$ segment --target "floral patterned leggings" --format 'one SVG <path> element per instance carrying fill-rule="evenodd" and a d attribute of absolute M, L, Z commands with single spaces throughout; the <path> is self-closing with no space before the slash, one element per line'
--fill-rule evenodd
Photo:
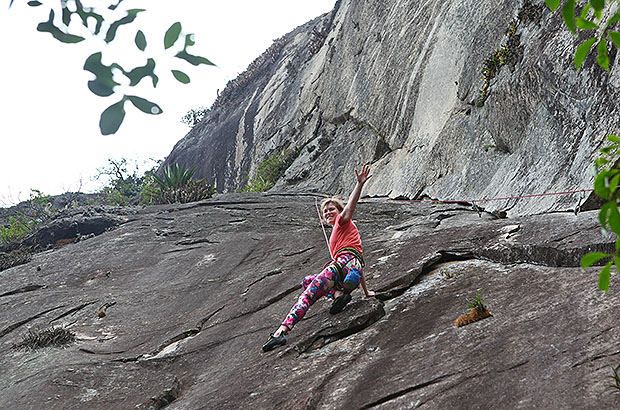
<path fill-rule="evenodd" d="M 319 275 L 311 275 L 307 276 L 303 279 L 302 284 L 304 291 L 300 296 L 298 300 L 292 308 L 282 324 L 291 330 L 297 322 L 304 317 L 309 307 L 322 297 L 325 296 L 333 297 L 334 292 L 337 290 L 338 278 L 337 270 L 332 261 Z M 349 253 L 344 253 L 339 255 L 336 261 L 343 266 L 344 276 L 348 273 L 349 269 L 353 267 L 357 269 L 361 272 L 362 268 L 360 263 L 354 255 Z"/>

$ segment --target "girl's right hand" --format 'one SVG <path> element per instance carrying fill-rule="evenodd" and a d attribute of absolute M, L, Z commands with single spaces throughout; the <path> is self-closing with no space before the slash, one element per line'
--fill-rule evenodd
<path fill-rule="evenodd" d="M 372 176 L 370 173 L 370 167 L 367 165 L 363 165 L 361 172 L 358 173 L 357 169 L 355 169 L 355 172 L 357 180 L 360 185 L 362 185 Z"/>

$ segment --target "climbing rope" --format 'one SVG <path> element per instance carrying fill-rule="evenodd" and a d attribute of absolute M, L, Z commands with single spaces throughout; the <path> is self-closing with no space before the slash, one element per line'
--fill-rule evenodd
<path fill-rule="evenodd" d="M 318 198 L 315 197 L 315 204 L 320 223 L 322 228 L 327 245 L 327 248 L 330 253 L 330 258 L 334 257 L 332 255 L 330 246 L 329 242 L 324 225 L 322 216 L 321 215 L 318 203 Z"/>

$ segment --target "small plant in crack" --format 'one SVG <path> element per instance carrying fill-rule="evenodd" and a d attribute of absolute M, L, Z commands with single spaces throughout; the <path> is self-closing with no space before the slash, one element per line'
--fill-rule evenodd
<path fill-rule="evenodd" d="M 480 289 L 477 289 L 475 295 L 472 299 L 468 300 L 468 306 L 470 309 L 474 309 L 482 311 L 487 310 L 487 308 L 483 299 L 482 298 Z"/>
<path fill-rule="evenodd" d="M 455 327 L 459 327 L 467 325 L 472 323 L 492 316 L 488 310 L 484 300 L 482 298 L 481 291 L 482 290 L 478 289 L 474 297 L 468 300 L 468 307 L 471 309 L 468 313 L 460 316 L 455 320 L 454 325 Z"/>
<path fill-rule="evenodd" d="M 75 342 L 75 333 L 72 332 L 64 327 L 55 327 L 53 326 L 49 328 L 35 331 L 29 329 L 27 334 L 22 336 L 23 341 L 12 346 L 13 348 L 19 350 L 24 350 L 29 351 L 52 346 L 55 347 L 65 347 L 69 344 Z"/>
<path fill-rule="evenodd" d="M 455 277 L 455 273 L 448 268 L 446 267 L 444 267 L 440 269 L 439 272 L 441 276 L 447 279 L 451 279 Z"/>
<path fill-rule="evenodd" d="M 618 372 L 620 369 L 620 365 L 619 365 L 614 368 L 613 366 L 612 369 L 612 374 L 613 375 L 609 376 L 612 380 L 613 382 L 607 386 L 608 388 L 612 390 L 612 392 L 616 397 L 616 402 L 620 401 L 620 374 L 619 376 Z"/>

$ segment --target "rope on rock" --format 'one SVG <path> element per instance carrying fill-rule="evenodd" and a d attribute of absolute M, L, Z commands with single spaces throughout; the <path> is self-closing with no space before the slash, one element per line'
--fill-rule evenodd
<path fill-rule="evenodd" d="M 477 203 L 501 200 L 506 200 L 539 197 L 557 195 L 563 195 L 581 193 L 581 196 L 578 204 L 575 209 L 575 213 L 579 212 L 582 204 L 581 204 L 586 192 L 592 192 L 594 189 L 584 189 L 580 190 L 566 191 L 547 193 L 531 194 L 516 196 L 502 197 L 490 198 L 459 200 L 452 199 L 448 200 L 430 199 L 374 199 L 378 201 L 403 202 L 437 203 L 456 203 L 463 204 L 467 203 L 472 205 L 473 209 L 478 212 L 479 216 L 481 215 L 482 208 L 477 205 Z"/>

